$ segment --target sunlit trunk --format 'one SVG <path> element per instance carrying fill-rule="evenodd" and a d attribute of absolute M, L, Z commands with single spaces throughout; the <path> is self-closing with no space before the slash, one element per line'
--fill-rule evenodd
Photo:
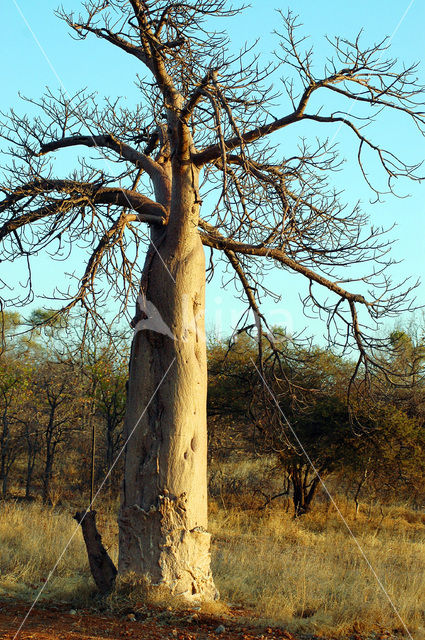
<path fill-rule="evenodd" d="M 133 340 L 124 439 L 129 439 L 126 449 L 122 503 L 119 522 L 120 534 L 119 573 L 133 571 L 145 577 L 150 584 L 164 586 L 171 594 L 187 599 L 209 600 L 217 596 L 210 569 L 210 535 L 207 531 L 207 450 L 206 405 L 207 379 L 205 330 L 204 326 L 205 266 L 204 251 L 196 228 L 193 224 L 181 224 L 153 234 L 155 248 L 148 254 L 142 284 L 147 303 Z M 196 204 L 191 190 L 192 203 L 185 203 L 183 195 L 178 201 L 180 207 L 186 206 L 190 215 Z"/>

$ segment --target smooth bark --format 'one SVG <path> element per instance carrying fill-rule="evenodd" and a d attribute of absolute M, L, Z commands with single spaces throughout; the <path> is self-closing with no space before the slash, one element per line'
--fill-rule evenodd
<path fill-rule="evenodd" d="M 125 471 L 121 512 L 119 520 L 120 538 L 119 572 L 133 571 L 144 576 L 150 584 L 164 586 L 172 595 L 189 600 L 209 600 L 218 597 L 210 571 L 210 535 L 207 531 L 207 449 L 206 410 L 207 373 L 204 319 L 205 297 L 205 258 L 197 227 L 198 204 L 192 175 L 188 170 L 174 173 L 172 211 L 166 233 L 154 229 L 152 238 L 153 244 L 147 256 L 142 282 L 142 293 L 160 315 L 163 325 L 147 309 L 147 314 L 139 311 L 132 348 L 124 440 L 130 439 L 125 454 Z"/>

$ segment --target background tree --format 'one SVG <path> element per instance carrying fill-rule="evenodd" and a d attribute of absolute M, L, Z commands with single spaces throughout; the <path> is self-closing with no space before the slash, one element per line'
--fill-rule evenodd
<path fill-rule="evenodd" d="M 38 366 L 41 363 L 39 359 L 35 361 L 28 357 L 29 353 L 27 352 L 27 362 L 25 372 L 25 378 L 23 386 L 25 389 L 25 396 L 21 398 L 18 414 L 16 419 L 20 426 L 21 435 L 26 452 L 25 493 L 25 498 L 29 500 L 32 496 L 34 474 L 36 463 L 42 448 L 41 425 L 41 400 L 38 394 L 36 381 Z"/>
<path fill-rule="evenodd" d="M 344 491 L 354 502 L 357 513 L 362 498 L 384 502 L 404 499 L 410 504 L 418 502 L 418 489 L 423 479 L 424 419 L 419 399 L 424 393 L 424 382 L 417 371 L 417 382 L 412 388 L 410 376 L 397 376 L 398 385 L 390 385 L 384 373 L 368 389 L 362 384 L 359 393 L 352 393 L 349 404 L 347 394 L 353 363 L 322 348 L 295 345 L 278 329 L 273 329 L 276 340 L 272 350 L 263 338 L 263 374 L 267 380 L 267 391 L 252 366 L 257 348 L 256 341 L 245 335 L 229 344 L 213 343 L 209 350 L 209 391 L 208 412 L 214 428 L 210 429 L 211 451 L 215 457 L 224 460 L 238 456 L 240 461 L 249 456 L 272 457 L 274 473 L 280 472 L 280 482 L 273 492 L 264 473 L 264 489 L 255 488 L 264 499 L 263 506 L 284 495 L 291 495 L 295 517 L 311 510 L 322 479 L 338 494 Z M 410 338 L 407 345 L 415 343 Z"/>
<path fill-rule="evenodd" d="M 16 335 L 22 321 L 18 312 L 7 311 L 2 314 L 1 327 L 0 374 L 0 477 L 2 484 L 2 494 L 3 498 L 7 497 L 10 472 L 15 462 L 20 453 L 24 443 L 20 429 L 20 420 L 21 406 L 25 401 L 30 383 L 29 369 L 22 360 L 23 344 Z"/>
<path fill-rule="evenodd" d="M 23 438 L 24 436 L 27 455 L 25 485 L 25 498 L 29 500 L 32 496 L 33 477 L 37 458 L 41 450 L 41 437 L 39 425 L 36 420 L 37 418 L 37 412 L 33 404 L 26 408 L 25 417 L 19 419 L 23 426 Z"/>
<path fill-rule="evenodd" d="M 68 367 L 56 363 L 52 368 L 52 362 L 46 362 L 43 368 L 39 371 L 35 382 L 36 390 L 41 406 L 41 412 L 40 421 L 42 446 L 41 451 L 43 459 L 42 490 L 42 496 L 45 503 L 51 499 L 50 492 L 56 457 L 59 448 L 67 442 L 69 434 L 80 429 L 81 413 L 81 407 L 78 403 L 78 394 L 75 394 L 75 386 L 72 373 Z"/>
<path fill-rule="evenodd" d="M 107 324 L 101 304 L 112 293 L 120 299 L 116 314 L 121 316 L 129 299 L 138 295 L 124 438 L 133 437 L 126 448 L 124 488 L 120 519 L 120 572 L 132 570 L 184 597 L 209 599 L 216 594 L 209 567 L 206 492 L 206 366 L 204 324 L 205 267 L 203 245 L 218 251 L 230 265 L 258 319 L 263 270 L 269 265 L 303 275 L 310 285 L 306 303 L 328 317 L 328 329 L 335 342 L 357 346 L 360 362 L 373 365 L 375 337 L 358 318 L 358 305 L 375 321 L 400 309 L 406 294 L 395 289 L 383 269 L 389 244 L 379 229 L 367 229 L 366 218 L 357 204 L 348 210 L 329 182 L 339 163 L 336 149 L 324 139 L 311 145 L 299 138 L 299 149 L 277 148 L 272 134 L 305 124 L 344 126 L 352 134 L 362 173 L 376 194 L 380 187 L 370 183 L 367 160 L 374 156 L 391 189 L 396 177 L 417 177 L 414 169 L 365 134 L 364 126 L 383 110 L 406 116 L 422 131 L 424 123 L 421 88 L 417 83 L 415 66 L 400 67 L 386 56 L 387 40 L 367 48 L 357 40 L 333 39 L 334 55 L 317 75 L 312 66 L 312 50 L 305 51 L 293 15 L 284 16 L 275 62 L 262 69 L 251 48 L 234 55 L 225 36 L 212 30 L 212 19 L 238 15 L 221 0 L 194 0 L 184 4 L 152 0 L 93 0 L 81 15 L 60 13 L 77 37 L 98 36 L 137 60 L 148 76 L 138 80 L 142 99 L 133 109 L 111 98 L 101 107 L 93 96 L 82 91 L 72 98 L 48 92 L 40 101 L 32 101 L 41 114 L 32 120 L 12 112 L 4 118 L 2 133 L 12 159 L 2 185 L 0 240 L 4 258 L 27 257 L 46 248 L 62 259 L 62 247 L 81 248 L 89 257 L 75 289 L 65 293 L 67 310 L 78 303 L 101 325 Z M 90 148 L 67 177 L 57 177 L 54 152 L 75 146 Z M 139 261 L 144 235 L 140 223 L 150 224 L 150 239 L 143 270 Z M 282 95 L 268 87 L 277 68 L 290 76 L 281 82 Z M 347 280 L 359 282 L 351 291 L 341 285 Z M 109 158 L 108 170 L 95 161 Z M 199 210 L 208 195 L 202 218 Z"/>
<path fill-rule="evenodd" d="M 97 367 L 99 381 L 96 394 L 96 408 L 97 414 L 102 424 L 102 433 L 104 441 L 104 459 L 102 469 L 104 475 L 108 474 L 112 468 L 122 445 L 122 432 L 126 399 L 126 383 L 128 375 L 128 367 L 127 363 L 117 358 L 112 359 L 111 351 L 105 349 Z M 108 486 L 111 491 L 116 484 L 112 480 L 117 478 L 117 473 L 109 475 Z"/>
<path fill-rule="evenodd" d="M 126 384 L 128 376 L 128 353 L 125 349 L 117 351 L 117 345 L 100 340 L 94 335 L 89 342 L 86 335 L 78 351 L 78 360 L 84 380 L 85 406 L 84 416 L 86 431 L 95 437 L 95 462 L 94 479 L 102 481 L 107 476 L 106 484 L 111 494 L 116 494 L 120 485 L 119 477 L 122 472 L 119 455 L 122 444 L 122 434 L 126 400 Z"/>
<path fill-rule="evenodd" d="M 2 496 L 6 497 L 8 489 L 9 474 L 23 444 L 19 428 L 18 415 L 22 395 L 25 391 L 26 384 L 23 367 L 3 354 L 0 366 L 0 477 L 2 484 Z"/>
<path fill-rule="evenodd" d="M 230 347 L 229 342 L 211 339 L 208 346 L 208 401 L 207 405 L 208 425 L 208 449 L 210 457 L 217 455 L 222 457 L 238 451 L 245 455 L 255 447 L 257 433 L 256 426 L 256 421 L 252 419 L 256 396 L 252 391 L 258 383 L 258 375 L 252 364 L 257 358 L 258 350 L 257 343 L 245 333 L 241 333 L 236 342 Z"/>
<path fill-rule="evenodd" d="M 274 329 L 275 338 L 281 337 L 278 344 L 274 343 L 272 350 L 264 339 L 262 373 L 267 381 L 267 390 L 252 365 L 256 347 L 255 341 L 245 336 L 229 347 L 216 347 L 211 351 L 215 366 L 211 367 L 211 384 L 213 403 L 226 406 L 225 398 L 228 390 L 236 383 L 237 387 L 226 411 L 231 420 L 240 409 L 243 417 L 238 423 L 247 452 L 254 450 L 257 455 L 273 455 L 280 470 L 285 493 L 291 491 L 295 517 L 310 510 L 320 482 L 332 473 L 346 467 L 356 436 L 353 431 L 347 399 L 347 391 L 353 364 L 322 349 L 295 345 L 278 329 Z M 225 418 L 222 427 L 222 440 L 229 440 Z M 283 494 L 279 491 L 275 496 L 268 496 L 267 503 Z M 222 358 L 216 357 L 220 351 Z"/>
<path fill-rule="evenodd" d="M 25 488 L 25 497 L 30 498 L 45 493 L 46 466 L 52 467 L 50 475 L 55 478 L 55 499 L 69 498 L 71 489 L 88 497 L 90 488 L 90 452 L 93 429 L 96 435 L 95 481 L 102 481 L 116 459 L 121 441 L 126 392 L 125 387 L 128 371 L 128 348 L 122 337 L 116 336 L 113 343 L 84 330 L 78 318 L 69 318 L 67 324 L 59 317 L 50 322 L 51 310 L 34 310 L 26 322 L 17 313 L 5 314 L 5 349 L 0 359 L 0 387 L 2 395 L 0 406 L 3 410 L 2 452 L 6 469 L 5 485 L 11 484 L 11 494 L 21 496 L 22 484 Z M 120 485 L 117 479 L 122 468 L 118 463 L 109 477 L 111 493 L 116 495 Z"/>
<path fill-rule="evenodd" d="M 107 476 L 107 485 L 110 490 L 118 490 L 119 486 L 117 479 L 122 471 L 122 464 L 116 463 L 122 436 L 122 425 L 125 411 L 126 385 L 128 374 L 128 349 L 126 332 L 120 331 L 106 336 L 80 322 L 78 318 L 73 317 L 69 319 L 66 333 L 57 340 L 55 355 L 58 360 L 71 367 L 78 378 L 82 396 L 82 429 L 88 439 L 82 460 L 81 473 L 84 487 L 89 486 L 91 482 L 102 481 L 113 465 L 113 472 Z M 89 495 L 94 495 L 92 486 Z"/>

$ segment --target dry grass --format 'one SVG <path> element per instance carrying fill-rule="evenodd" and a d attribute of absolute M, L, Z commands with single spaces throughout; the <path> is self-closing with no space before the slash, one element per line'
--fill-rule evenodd
<path fill-rule="evenodd" d="M 62 551 L 69 542 L 65 555 L 59 562 L 55 571 L 43 589 L 43 598 L 56 598 L 62 601 L 74 600 L 77 594 L 80 599 L 93 592 L 93 586 L 88 569 L 84 544 L 80 532 L 74 535 L 77 525 L 70 514 L 49 508 L 37 503 L 30 504 L 1 502 L 0 509 L 0 592 L 2 597 L 32 599 L 43 587 L 51 570 L 55 565 Z"/>
<path fill-rule="evenodd" d="M 402 629 L 402 625 L 373 573 L 342 522 L 336 514 L 312 513 L 295 522 L 286 512 L 275 509 L 267 513 L 249 513 L 233 509 L 226 512 L 218 509 L 210 521 L 215 540 L 213 554 L 216 582 L 224 599 L 245 604 L 252 607 L 261 617 L 294 631 L 300 630 L 330 633 L 344 633 L 382 627 L 388 630 Z M 410 523 L 398 514 L 390 514 L 380 523 L 381 518 L 368 520 L 363 516 L 354 522 L 352 515 L 345 514 L 362 549 L 407 626 L 418 632 L 423 632 L 425 616 L 425 525 L 420 519 Z"/>
<path fill-rule="evenodd" d="M 336 634 L 382 627 L 387 630 L 402 629 L 401 624 L 374 576 L 337 514 L 322 507 L 297 521 L 277 505 L 268 511 L 223 508 L 221 498 L 211 502 L 210 528 L 214 536 L 213 551 L 213 568 L 217 585 L 224 601 L 241 604 L 251 608 L 261 618 L 289 629 Z M 425 515 L 400 507 L 385 510 L 383 520 L 380 512 L 370 515 L 360 514 L 356 521 L 351 508 L 344 504 L 343 512 L 359 543 L 405 622 L 418 638 L 423 632 L 425 620 Z M 64 511 L 48 509 L 38 504 L 0 503 L 0 594 L 4 597 L 34 597 L 76 528 L 70 514 Z M 82 537 L 78 530 L 42 596 L 63 601 L 87 601 L 93 590 Z M 116 529 L 111 512 L 98 523 L 112 555 L 116 556 Z"/>

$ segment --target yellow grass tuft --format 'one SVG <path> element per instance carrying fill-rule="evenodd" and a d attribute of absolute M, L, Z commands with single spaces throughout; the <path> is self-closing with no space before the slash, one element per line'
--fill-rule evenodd
<path fill-rule="evenodd" d="M 294 631 L 311 631 L 327 633 L 344 633 L 382 627 L 388 630 L 402 629 L 402 625 L 373 573 L 338 515 L 320 509 L 297 520 L 293 520 L 290 514 L 278 509 L 268 512 L 249 512 L 233 509 L 228 511 L 217 510 L 210 522 L 215 541 L 213 552 L 215 578 L 223 598 L 251 606 L 263 618 Z M 364 516 L 344 514 L 361 547 L 405 623 L 417 632 L 423 632 L 425 620 L 425 524 L 410 511 L 410 522 L 395 513 L 368 519 Z"/>
<path fill-rule="evenodd" d="M 277 504 L 267 511 L 224 508 L 219 497 L 211 505 L 210 529 L 213 534 L 213 573 L 223 601 L 252 609 L 261 621 L 295 631 L 333 634 L 373 630 L 401 630 L 402 626 L 376 579 L 337 514 L 321 504 L 311 513 L 297 520 Z M 42 596 L 57 601 L 89 602 L 94 592 L 81 533 L 69 511 L 48 508 L 39 504 L 9 503 L 1 502 L 0 507 L 0 596 L 31 599 L 38 593 L 72 534 L 73 538 Z M 365 509 L 356 519 L 352 507 L 343 502 L 342 510 L 358 541 L 406 624 L 417 638 L 424 634 L 425 622 L 425 516 L 401 506 L 369 512 Z M 99 514 L 98 523 L 105 544 L 116 561 L 117 530 L 112 511 L 105 511 L 103 517 Z M 128 604 L 143 599 L 144 590 L 131 592 L 124 581 L 110 601 L 113 609 L 124 597 Z"/>
<path fill-rule="evenodd" d="M 76 594 L 82 597 L 93 592 L 93 585 L 88 568 L 84 544 L 80 531 L 75 532 L 77 524 L 69 514 L 35 503 L 31 504 L 0 502 L 0 596 L 5 597 L 21 597 L 32 600 L 44 586 L 42 598 L 53 597 L 65 601 L 75 598 Z M 59 562 L 54 574 L 44 587 L 50 571 L 55 565 L 62 551 L 69 542 L 65 556 Z"/>

